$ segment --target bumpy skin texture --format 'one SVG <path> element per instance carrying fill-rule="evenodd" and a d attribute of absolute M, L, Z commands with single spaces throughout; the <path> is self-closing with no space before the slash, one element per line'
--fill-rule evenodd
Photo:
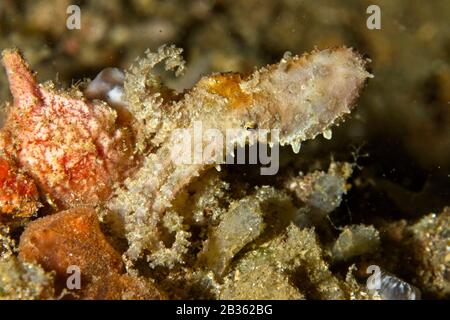
<path fill-rule="evenodd" d="M 130 108 L 138 118 L 140 110 L 145 109 L 151 116 L 145 124 L 155 130 L 149 130 L 153 152 L 145 158 L 141 167 L 132 178 L 126 180 L 124 188 L 117 191 L 107 205 L 112 210 L 119 213 L 124 221 L 130 246 L 127 254 L 132 260 L 142 257 L 145 251 L 165 250 L 157 227 L 161 217 L 179 192 L 196 177 L 215 164 L 215 157 L 204 158 L 202 164 L 180 164 L 173 161 L 172 152 L 182 143 L 170 135 L 178 128 L 193 128 L 195 122 L 201 122 L 203 130 L 216 129 L 224 135 L 227 129 L 259 128 L 269 130 L 276 129 L 280 131 L 279 141 L 281 145 L 291 145 L 297 151 L 301 142 L 328 131 L 331 126 L 337 123 L 350 111 L 366 79 L 371 76 L 365 69 L 366 62 L 359 54 L 348 48 L 338 48 L 314 52 L 300 56 L 286 56 L 277 64 L 271 65 L 256 71 L 247 78 L 238 74 L 218 74 L 204 77 L 179 100 L 167 101 L 161 98 L 161 93 L 150 94 L 156 90 L 161 92 L 161 85 L 155 84 L 148 86 L 152 79 L 146 79 L 148 72 L 144 62 L 132 67 L 126 77 L 125 90 Z M 236 136 L 225 149 L 232 150 L 235 143 L 257 140 L 254 134 L 247 131 L 244 136 Z M 160 61 L 150 54 L 147 65 L 152 66 L 153 61 Z M 159 54 L 165 58 L 167 48 L 159 49 Z M 179 154 L 177 158 L 186 158 L 185 154 Z M 203 141 L 203 150 L 208 143 Z"/>
<path fill-rule="evenodd" d="M 17 168 L 11 159 L 0 153 L 0 218 L 10 218 L 15 217 L 20 218 L 24 218 L 32 216 L 40 206 L 38 190 L 33 180 Z"/>
<path fill-rule="evenodd" d="M 4 50 L 3 55 L 3 63 L 6 69 L 14 104 L 11 108 L 2 134 L 10 139 L 6 152 L 16 159 L 19 165 L 29 172 L 46 195 L 62 208 L 67 208 L 79 205 L 96 205 L 108 197 L 115 182 L 120 180 L 133 163 L 133 145 L 130 132 L 125 128 L 117 128 L 117 113 L 106 104 L 85 101 L 81 92 L 74 89 L 69 93 L 56 91 L 51 84 L 39 85 L 30 69 L 17 50 Z"/>
<path fill-rule="evenodd" d="M 158 299 L 163 297 L 159 291 L 148 283 L 141 279 L 132 277 L 124 273 L 125 269 L 120 254 L 109 244 L 101 231 L 95 211 L 89 208 L 79 208 L 65 211 L 39 219 L 29 224 L 21 237 L 19 247 L 19 257 L 25 261 L 39 264 L 47 271 L 56 271 L 56 280 L 61 287 L 65 286 L 68 275 L 67 271 L 69 266 L 78 266 L 81 273 L 81 287 L 79 291 L 75 290 L 74 294 L 83 299 L 120 299 L 124 298 L 137 299 Z"/>

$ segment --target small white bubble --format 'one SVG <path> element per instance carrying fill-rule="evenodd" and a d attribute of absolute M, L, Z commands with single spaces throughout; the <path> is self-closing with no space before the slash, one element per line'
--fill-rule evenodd
<path fill-rule="evenodd" d="M 301 142 L 299 141 L 294 141 L 291 145 L 293 152 L 297 154 L 299 153 L 301 146 Z"/>
<path fill-rule="evenodd" d="M 328 129 L 323 132 L 323 136 L 325 139 L 330 140 L 332 137 L 332 133 L 331 129 Z"/>

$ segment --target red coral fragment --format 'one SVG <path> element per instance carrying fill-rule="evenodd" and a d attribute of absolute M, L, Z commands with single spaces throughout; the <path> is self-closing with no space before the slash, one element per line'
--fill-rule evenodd
<path fill-rule="evenodd" d="M 86 101 L 80 91 L 74 89 L 70 92 L 59 92 L 54 89 L 52 84 L 39 85 L 25 61 L 17 50 L 4 50 L 3 55 L 3 62 L 5 66 L 14 102 L 3 130 L 11 135 L 14 148 L 13 154 L 20 166 L 27 170 L 46 194 L 64 209 L 78 205 L 97 205 L 108 197 L 114 183 L 121 180 L 133 163 L 133 146 L 131 132 L 127 127 L 117 128 L 117 113 L 104 103 Z"/>

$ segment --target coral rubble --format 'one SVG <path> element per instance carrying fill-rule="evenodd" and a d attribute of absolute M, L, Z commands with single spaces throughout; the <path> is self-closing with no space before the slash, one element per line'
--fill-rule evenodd
<path fill-rule="evenodd" d="M 14 102 L 2 131 L 11 138 L 4 152 L 8 152 L 35 180 L 46 196 L 62 208 L 67 208 L 79 205 L 96 205 L 109 196 L 113 183 L 123 178 L 125 173 L 133 164 L 133 147 L 130 133 L 116 124 L 117 113 L 105 103 L 94 103 L 84 100 L 82 93 L 75 89 L 70 92 L 58 92 L 52 83 L 38 85 L 33 74 L 17 50 L 4 50 L 3 60 L 7 73 Z"/>

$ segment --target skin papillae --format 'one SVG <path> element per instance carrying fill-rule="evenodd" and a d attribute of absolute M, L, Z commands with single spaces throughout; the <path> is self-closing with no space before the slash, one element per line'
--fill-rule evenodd
<path fill-rule="evenodd" d="M 40 207 L 38 190 L 33 180 L 18 168 L 11 159 L 0 153 L 0 222 L 2 218 L 7 219 L 12 217 L 21 218 L 31 217 Z"/>
<path fill-rule="evenodd" d="M 0 150 L 16 161 L 18 166 L 29 173 L 43 192 L 47 199 L 54 203 L 60 208 L 68 208 L 80 205 L 96 205 L 107 199 L 115 182 L 120 180 L 133 164 L 133 143 L 129 129 L 117 122 L 117 113 L 105 103 L 99 101 L 93 102 L 87 101 L 79 90 L 72 88 L 70 92 L 57 91 L 52 83 L 38 84 L 34 75 L 18 51 L 14 49 L 7 49 L 2 52 L 3 61 L 7 74 L 14 103 L 9 109 L 7 120 L 0 132 Z"/>
<path fill-rule="evenodd" d="M 331 126 L 338 123 L 351 109 L 366 79 L 372 76 L 366 70 L 366 61 L 357 53 L 347 47 L 313 52 L 300 56 L 287 55 L 277 64 L 267 66 L 246 77 L 237 73 L 219 74 L 204 77 L 190 90 L 175 99 L 166 98 L 167 89 L 148 73 L 152 66 L 161 61 L 151 55 L 147 55 L 148 63 L 143 59 L 126 74 L 125 91 L 130 110 L 138 119 L 145 119 L 144 113 L 150 114 L 143 125 L 150 151 L 145 157 L 141 166 L 135 174 L 125 180 L 124 186 L 116 190 L 106 207 L 117 213 L 124 223 L 129 243 L 128 258 L 133 260 L 167 249 L 161 239 L 160 220 L 179 191 L 207 169 L 216 164 L 215 154 L 204 156 L 202 164 L 182 164 L 172 161 L 171 152 L 181 143 L 171 135 L 176 128 L 192 128 L 195 122 L 201 121 L 203 130 L 216 129 L 224 135 L 227 129 L 245 128 L 278 129 L 280 145 L 292 145 L 295 151 L 301 142 L 315 137 L 328 131 Z M 243 135 L 237 136 L 226 145 L 226 150 L 232 150 L 235 143 L 241 143 L 245 140 L 256 142 L 251 130 Z M 170 59 L 170 48 L 165 47 L 158 50 L 161 57 Z M 204 150 L 209 142 L 203 141 Z"/>

